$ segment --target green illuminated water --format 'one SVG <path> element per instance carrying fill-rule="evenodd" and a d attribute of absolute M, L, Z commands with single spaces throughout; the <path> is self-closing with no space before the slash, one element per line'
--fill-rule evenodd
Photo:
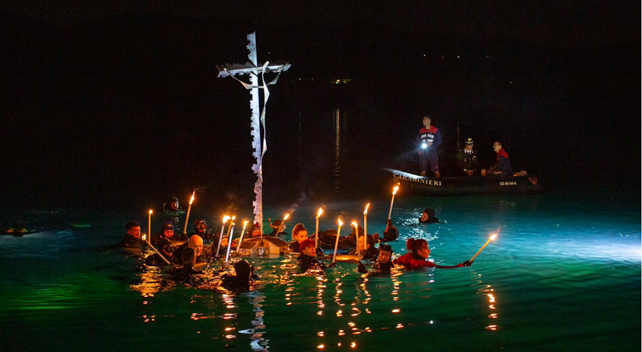
<path fill-rule="evenodd" d="M 63 350 L 70 351 L 103 350 L 134 351 L 163 349 L 304 351 L 325 350 L 386 351 L 397 349 L 424 351 L 480 351 L 503 350 L 564 351 L 640 351 L 641 303 L 640 198 L 626 200 L 583 195 L 554 193 L 527 197 L 428 198 L 401 196 L 395 202 L 394 218 L 403 236 L 393 245 L 396 254 L 403 253 L 405 237 L 420 236 L 429 239 L 434 261 L 446 265 L 455 264 L 471 257 L 499 225 L 502 229 L 498 240 L 489 245 L 470 268 L 406 272 L 398 275 L 361 277 L 353 265 L 343 264 L 329 272 L 325 280 L 297 275 L 291 258 L 254 261 L 264 282 L 255 292 L 232 296 L 174 285 L 159 286 L 162 274 L 151 272 L 143 275 L 134 256 L 104 247 L 119 241 L 131 214 L 88 214 L 94 220 L 90 229 L 55 228 L 21 238 L 0 236 L 0 350 Z M 363 203 L 337 203 L 329 205 L 320 228 L 330 228 L 340 211 L 362 223 Z M 389 199 L 374 203 L 369 214 L 369 232 L 380 231 L 388 210 Z M 315 207 L 298 207 L 291 222 L 304 222 L 309 229 L 314 229 Z M 416 219 L 425 207 L 435 208 L 437 216 L 448 223 L 418 226 Z M 266 215 L 275 217 L 287 208 L 271 207 Z"/>

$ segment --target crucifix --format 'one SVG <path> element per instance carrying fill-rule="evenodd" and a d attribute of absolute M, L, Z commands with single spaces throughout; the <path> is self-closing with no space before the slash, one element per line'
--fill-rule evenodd
<path fill-rule="evenodd" d="M 287 62 L 275 63 L 266 62 L 261 66 L 258 65 L 256 40 L 256 32 L 247 35 L 248 43 L 247 48 L 249 51 L 248 59 L 251 61 L 244 64 L 233 64 L 217 65 L 218 75 L 219 78 L 230 76 L 239 82 L 245 89 L 250 90 L 251 128 L 253 155 L 257 162 L 251 167 L 257 178 L 254 187 L 255 199 L 253 203 L 254 223 L 258 223 L 262 227 L 263 222 L 262 201 L 262 192 L 263 182 L 262 165 L 263 157 L 267 149 L 266 130 L 265 118 L 266 112 L 266 106 L 269 96 L 269 91 L 268 86 L 276 84 L 281 73 L 289 69 L 291 65 Z M 246 83 L 236 76 L 249 75 L 250 82 Z M 267 74 L 277 75 L 272 79 L 267 81 L 265 76 Z M 261 105 L 260 98 L 260 90 L 263 90 L 263 100 Z"/>

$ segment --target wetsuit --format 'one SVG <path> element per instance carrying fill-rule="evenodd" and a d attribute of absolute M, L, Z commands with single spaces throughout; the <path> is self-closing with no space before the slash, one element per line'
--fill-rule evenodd
<path fill-rule="evenodd" d="M 193 268 L 193 267 L 185 265 L 181 267 L 176 268 L 176 267 L 168 271 L 168 273 L 171 279 L 177 282 L 182 282 L 196 287 L 200 280 L 200 278 L 196 276 L 204 273 Z"/>
<path fill-rule="evenodd" d="M 496 160 L 496 164 L 493 172 L 501 172 L 501 176 L 512 176 L 512 169 L 510 160 L 509 156 L 505 150 L 502 147 L 497 153 Z"/>
<path fill-rule="evenodd" d="M 464 172 L 464 174 L 466 170 L 471 170 L 475 171 L 479 169 L 479 162 L 477 154 L 477 151 L 473 150 L 469 150 L 464 148 L 459 150 L 456 159 L 457 157 L 458 168 Z"/>
<path fill-rule="evenodd" d="M 224 274 L 221 279 L 221 286 L 227 290 L 237 293 L 250 292 L 250 279 L 244 280 L 234 275 L 228 274 Z"/>
<path fill-rule="evenodd" d="M 377 261 L 374 266 L 374 269 L 382 272 L 389 273 L 394 266 L 393 262 L 391 261 L 385 262 L 387 263 L 382 263 L 378 261 Z"/>
<path fill-rule="evenodd" d="M 418 139 L 420 144 L 424 143 L 429 146 L 425 149 L 421 148 L 420 150 L 419 158 L 420 170 L 423 172 L 427 171 L 429 165 L 432 172 L 438 172 L 439 170 L 437 149 L 442 142 L 442 138 L 439 130 L 435 127 L 431 125 L 430 130 L 424 127 L 420 129 Z"/>
<path fill-rule="evenodd" d="M 324 263 L 320 261 L 315 257 L 311 257 L 307 255 L 303 254 L 301 254 L 297 259 L 300 267 L 303 272 L 305 272 L 313 268 L 324 269 L 328 267 L 324 264 Z"/>
<path fill-rule="evenodd" d="M 412 253 L 407 253 L 397 258 L 392 263 L 402 265 L 407 269 L 416 269 L 428 267 L 430 268 L 434 267 L 439 268 L 453 268 L 464 267 L 461 263 L 455 266 L 441 266 L 437 265 L 432 262 L 419 257 L 415 257 Z"/>
<path fill-rule="evenodd" d="M 145 241 L 143 241 L 138 238 L 136 238 L 128 233 L 127 233 L 118 245 L 119 247 L 130 248 L 140 248 L 143 242 Z"/>
<path fill-rule="evenodd" d="M 182 251 L 186 248 L 188 248 L 188 242 L 185 242 L 174 250 L 172 257 L 174 262 L 180 262 L 182 257 Z M 206 262 L 207 258 L 204 254 L 204 249 L 201 254 L 201 255 L 196 257 L 196 262 Z"/>
<path fill-rule="evenodd" d="M 361 256 L 360 260 L 363 260 L 376 261 L 377 258 L 379 253 L 379 250 L 375 248 L 371 245 L 369 249 L 364 252 L 365 251 L 361 251 Z M 352 255 L 358 254 L 357 250 L 355 249 L 348 253 Z"/>
<path fill-rule="evenodd" d="M 165 258 L 171 262 L 172 258 L 172 252 L 174 251 L 174 247 L 171 241 L 162 234 L 158 233 L 152 236 L 151 243 L 156 249 L 162 253 Z M 161 265 L 166 264 L 159 256 L 157 252 L 154 255 L 150 256 L 146 259 L 146 264 L 151 265 L 157 266 Z"/>

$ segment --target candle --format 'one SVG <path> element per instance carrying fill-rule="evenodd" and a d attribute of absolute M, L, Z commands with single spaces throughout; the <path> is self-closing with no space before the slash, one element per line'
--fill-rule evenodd
<path fill-rule="evenodd" d="M 360 251 L 359 240 L 358 227 L 358 223 L 355 221 L 354 221 L 350 224 L 353 226 L 354 226 L 356 237 L 356 245 L 358 257 L 359 261 L 361 257 Z"/>
<path fill-rule="evenodd" d="M 389 212 L 388 219 L 391 219 L 391 215 L 393 207 L 394 201 L 395 196 L 399 188 L 399 184 L 393 188 L 392 197 L 391 201 L 390 206 Z"/>
<path fill-rule="evenodd" d="M 186 216 L 185 223 L 183 231 L 183 235 L 186 235 L 189 217 L 190 215 L 191 207 L 195 197 L 195 192 L 197 191 L 194 191 L 189 202 L 189 204 Z"/>
<path fill-rule="evenodd" d="M 285 215 L 283 220 L 282 221 L 280 226 L 279 227 L 275 236 L 276 238 L 280 234 L 281 230 L 285 228 L 285 221 L 289 218 L 290 214 L 291 213 L 289 213 Z"/>
<path fill-rule="evenodd" d="M 241 247 L 241 243 L 242 245 L 243 238 L 246 228 L 247 225 L 249 221 L 245 220 L 247 221 L 244 221 L 242 231 L 240 237 L 239 242 L 237 246 L 237 252 Z"/>
<path fill-rule="evenodd" d="M 335 244 L 333 259 L 333 262 L 335 262 L 337 253 L 339 240 L 340 236 L 341 226 L 342 228 L 343 223 L 341 220 L 341 218 L 339 218 L 338 221 L 338 229 Z"/>
<path fill-rule="evenodd" d="M 368 210 L 370 203 L 368 203 L 364 211 L 364 237 L 368 236 L 367 235 L 367 216 Z"/>
<path fill-rule="evenodd" d="M 225 225 L 230 218 L 227 214 L 223 218 L 223 223 L 221 228 L 221 232 L 220 234 L 216 252 L 216 257 L 218 257 L 221 243 L 222 240 L 225 227 Z"/>
<path fill-rule="evenodd" d="M 231 229 L 229 232 L 228 241 L 228 245 L 225 262 L 227 263 L 229 261 L 229 257 L 231 248 L 235 223 L 234 222 L 235 217 L 233 217 L 230 225 Z"/>
<path fill-rule="evenodd" d="M 315 244 L 315 251 L 318 247 L 319 235 L 319 219 L 323 212 L 323 208 L 319 208 L 316 218 L 316 230 L 315 235 L 316 233 Z"/>
<path fill-rule="evenodd" d="M 500 230 L 500 228 L 499 227 L 497 231 L 495 234 L 491 235 L 489 239 L 486 242 L 480 249 L 469 261 L 471 262 L 475 261 L 474 260 L 482 251 L 488 244 L 496 238 Z"/>
<path fill-rule="evenodd" d="M 149 210 L 148 214 L 148 236 L 150 239 L 152 234 L 151 225 L 151 220 L 153 212 L 153 210 Z"/>

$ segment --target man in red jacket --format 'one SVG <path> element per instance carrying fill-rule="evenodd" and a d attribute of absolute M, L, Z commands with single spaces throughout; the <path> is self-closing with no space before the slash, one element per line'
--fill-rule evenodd
<path fill-rule="evenodd" d="M 440 178 L 440 173 L 439 169 L 437 148 L 442 142 L 442 138 L 438 129 L 431 125 L 432 116 L 426 115 L 423 118 L 423 123 L 424 127 L 420 129 L 418 137 L 419 145 L 418 154 L 419 152 L 419 160 L 421 176 L 425 176 L 429 165 L 436 178 Z"/>

